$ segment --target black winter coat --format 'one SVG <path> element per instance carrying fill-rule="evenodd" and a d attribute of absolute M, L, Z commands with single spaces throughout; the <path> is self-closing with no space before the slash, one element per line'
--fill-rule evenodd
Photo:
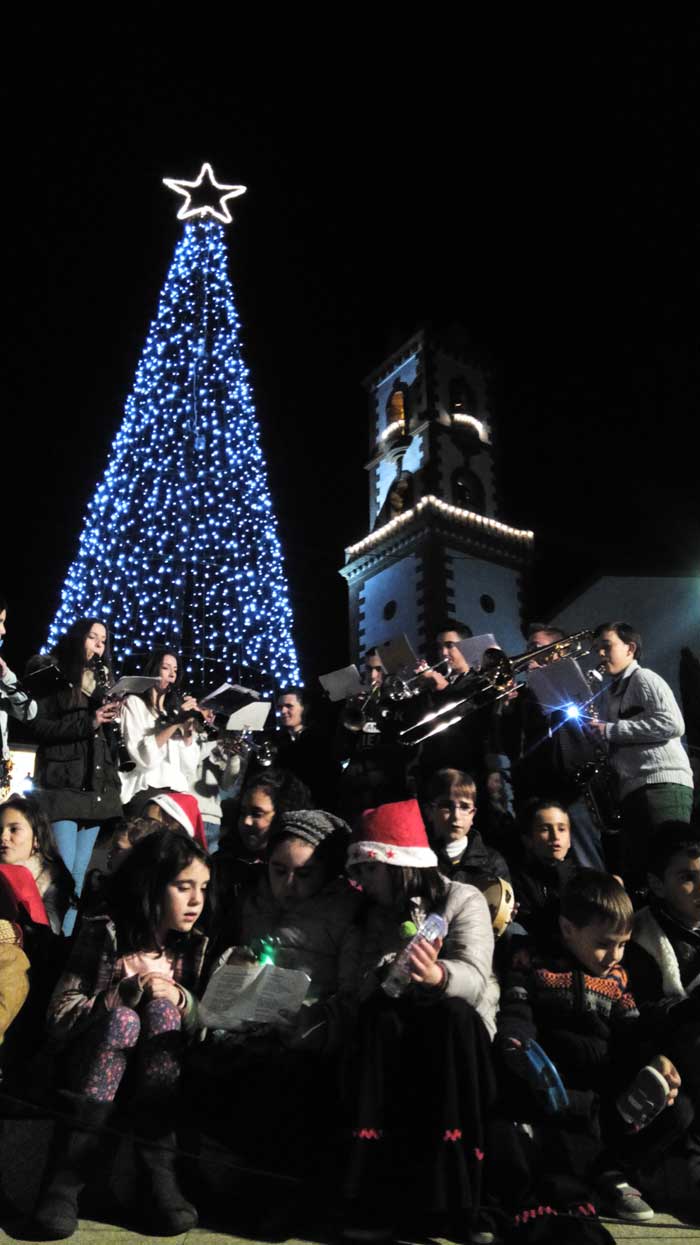
<path fill-rule="evenodd" d="M 98 703 L 81 692 L 77 703 L 72 689 L 62 689 L 38 703 L 38 713 L 32 724 L 33 732 L 39 744 L 35 771 L 36 793 L 51 821 L 66 819 L 88 822 L 93 825 L 121 815 L 120 782 L 114 747 L 102 727 L 95 731 L 93 720 Z"/>
<path fill-rule="evenodd" d="M 501 878 L 510 882 L 510 872 L 504 857 L 496 850 L 485 843 L 477 830 L 471 830 L 468 836 L 466 850 L 458 860 L 453 860 L 443 851 L 438 851 L 438 865 L 441 872 L 452 880 L 473 885 L 486 878 Z"/>

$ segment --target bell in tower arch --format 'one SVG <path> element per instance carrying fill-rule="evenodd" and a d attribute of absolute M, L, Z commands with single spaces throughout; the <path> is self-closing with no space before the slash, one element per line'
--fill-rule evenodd
<path fill-rule="evenodd" d="M 391 394 L 387 406 L 387 419 L 389 425 L 400 423 L 404 429 L 406 422 L 405 399 L 404 393 L 402 387 L 397 387 Z"/>

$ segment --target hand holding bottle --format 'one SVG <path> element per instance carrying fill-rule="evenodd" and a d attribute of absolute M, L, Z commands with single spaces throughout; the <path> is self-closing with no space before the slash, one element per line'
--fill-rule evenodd
<path fill-rule="evenodd" d="M 391 998 L 398 998 L 412 982 L 426 986 L 440 986 L 444 980 L 444 970 L 438 966 L 437 959 L 442 942 L 447 932 L 447 923 L 440 913 L 430 913 L 417 931 L 412 922 L 404 922 L 404 929 L 409 938 L 406 945 L 401 949 L 382 984 L 382 988 Z"/>
<path fill-rule="evenodd" d="M 410 979 L 418 984 L 429 987 L 437 987 L 442 986 L 444 979 L 444 971 L 437 962 L 443 939 L 439 938 L 433 943 L 428 942 L 420 936 L 413 944 L 409 955 L 410 973 Z"/>

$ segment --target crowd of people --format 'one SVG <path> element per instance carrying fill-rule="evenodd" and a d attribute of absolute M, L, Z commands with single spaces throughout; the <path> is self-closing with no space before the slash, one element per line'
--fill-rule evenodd
<path fill-rule="evenodd" d="M 182 691 L 182 657 L 165 647 L 142 663 L 149 690 L 116 700 L 107 623 L 84 618 L 67 631 L 50 657 L 33 659 L 21 683 L 0 657 L 0 745 L 9 758 L 8 717 L 25 721 L 37 744 L 34 790 L 0 803 L 0 1057 L 5 1095 L 52 1110 L 56 1123 L 31 1223 L 45 1238 L 62 1239 L 75 1232 L 84 1189 L 116 1169 L 115 1149 L 133 1136 L 135 1185 L 123 1195 L 153 1232 L 179 1234 L 203 1220 L 244 1231 L 246 1222 L 297 1233 L 325 1217 L 351 1241 L 390 1240 L 402 1227 L 473 1242 L 608 1239 L 599 1214 L 645 1223 L 661 1208 L 691 1218 L 700 1196 L 700 818 L 682 714 L 666 681 L 641 664 L 642 637 L 626 622 L 604 623 L 594 642 L 608 682 L 573 718 L 522 690 L 481 679 L 462 651 L 468 628 L 448 619 L 435 639 L 441 667 L 416 672 L 417 696 L 393 695 L 378 650 L 365 654 L 363 693 L 340 706 L 336 721 L 315 726 L 303 688 L 280 688 L 276 703 L 278 726 L 265 748 L 230 739 L 207 709 Z M 399 730 L 458 701 L 470 710 L 415 748 L 401 746 Z M 534 671 L 563 637 L 555 627 L 534 623 L 527 632 Z M 0 599 L 0 642 L 5 632 L 8 603 Z"/>

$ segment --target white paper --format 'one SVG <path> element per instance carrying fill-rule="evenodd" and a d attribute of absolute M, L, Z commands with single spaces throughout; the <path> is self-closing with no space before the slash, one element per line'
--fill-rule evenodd
<path fill-rule="evenodd" d="M 224 964 L 211 978 L 199 1007 L 200 1020 L 209 1028 L 233 1029 L 250 1024 L 284 1025 L 293 1021 L 301 1008 L 310 985 L 310 977 L 302 971 L 285 969 L 269 964 Z"/>
<path fill-rule="evenodd" d="M 135 676 L 123 676 L 119 680 L 113 687 L 109 689 L 108 695 L 112 697 L 118 697 L 130 694 L 142 694 L 146 691 L 154 687 L 159 686 L 161 681 L 159 677 Z"/>
<path fill-rule="evenodd" d="M 406 669 L 413 672 L 418 664 L 418 658 L 404 632 L 382 643 L 375 646 L 386 671 L 390 676 Z"/>
<path fill-rule="evenodd" d="M 260 700 L 260 694 L 252 689 L 245 688 L 239 685 L 232 685 L 225 682 L 197 702 L 201 705 L 205 704 L 209 701 L 214 701 L 224 693 L 233 692 L 244 695 L 250 696 L 256 700 Z"/>
<path fill-rule="evenodd" d="M 234 712 L 228 719 L 226 725 L 226 730 L 238 730 L 263 731 L 271 708 L 271 702 L 261 702 L 257 701 Z"/>
<path fill-rule="evenodd" d="M 458 646 L 472 670 L 479 670 L 485 651 L 490 648 L 500 648 L 493 634 L 489 633 L 466 638 L 460 641 Z"/>
<path fill-rule="evenodd" d="M 361 694 L 363 690 L 368 690 L 362 683 L 358 670 L 355 665 L 351 665 L 319 676 L 319 682 L 327 693 L 331 702 L 341 701 Z"/>

